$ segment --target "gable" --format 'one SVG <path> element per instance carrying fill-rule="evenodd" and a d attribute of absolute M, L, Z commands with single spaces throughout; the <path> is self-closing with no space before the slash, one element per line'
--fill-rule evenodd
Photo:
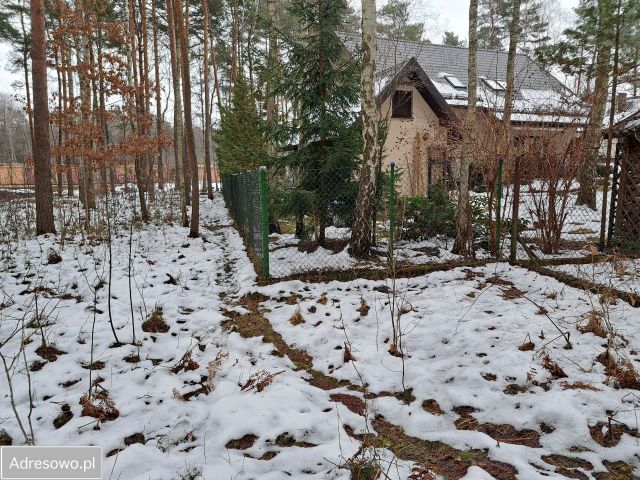
<path fill-rule="evenodd" d="M 402 65 L 397 66 L 398 72 L 391 76 L 378 76 L 376 80 L 381 87 L 377 99 L 378 105 L 380 105 L 392 95 L 399 87 L 409 85 L 414 87 L 429 107 L 443 124 L 452 123 L 456 120 L 454 113 L 449 105 L 439 92 L 429 77 L 420 66 L 415 58 L 411 58 Z"/>

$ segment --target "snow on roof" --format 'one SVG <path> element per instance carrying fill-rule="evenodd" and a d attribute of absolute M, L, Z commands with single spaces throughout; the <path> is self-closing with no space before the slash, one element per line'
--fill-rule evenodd
<path fill-rule="evenodd" d="M 613 122 L 614 128 L 619 127 L 628 128 L 635 120 L 628 125 L 626 125 L 628 120 L 635 115 L 640 114 L 640 96 L 635 97 L 630 97 L 626 99 L 626 104 L 624 110 L 616 113 L 614 116 L 614 120 Z M 605 116 L 603 128 L 608 128 L 610 116 L 609 115 L 609 108 Z"/>
<path fill-rule="evenodd" d="M 449 106 L 463 107 L 467 105 L 468 65 L 468 48 L 452 47 L 421 42 L 412 42 L 379 38 L 376 60 L 376 92 L 381 92 L 384 88 L 405 65 L 409 59 L 414 57 Z M 515 68 L 515 91 L 513 108 L 515 112 L 544 113 L 563 111 L 575 122 L 573 115 L 586 116 L 584 107 L 579 104 L 578 98 L 557 79 L 526 55 L 517 54 Z M 504 110 L 504 91 L 506 76 L 507 53 L 499 51 L 478 50 L 478 78 L 484 80 L 478 82 L 478 105 L 498 111 Z M 347 49 L 356 56 L 359 52 L 360 35 L 339 33 Z"/>
<path fill-rule="evenodd" d="M 378 38 L 377 45 L 376 65 L 378 69 L 386 70 L 407 60 L 414 56 L 430 78 L 442 78 L 440 74 L 445 72 L 459 79 L 464 86 L 468 85 L 468 48 L 440 45 L 423 42 L 417 42 Z M 529 57 L 523 54 L 517 54 L 515 64 L 515 84 L 520 88 L 543 89 L 565 89 L 564 85 L 557 79 Z M 477 62 L 478 76 L 500 81 L 506 81 L 507 52 L 492 50 L 478 50 L 478 58 Z M 359 34 L 339 33 L 340 37 L 349 51 L 353 54 L 359 54 L 361 38 Z"/>

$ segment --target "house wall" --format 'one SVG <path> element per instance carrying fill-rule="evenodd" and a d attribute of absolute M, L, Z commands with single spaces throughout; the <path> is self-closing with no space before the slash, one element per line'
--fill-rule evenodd
<path fill-rule="evenodd" d="M 438 160 L 445 157 L 446 151 L 447 128 L 440 125 L 438 118 L 425 101 L 414 86 L 403 86 L 398 89 L 412 92 L 412 99 L 413 105 L 412 118 L 391 118 L 391 110 L 392 100 L 390 96 L 381 106 L 381 115 L 388 119 L 388 128 L 386 140 L 383 149 L 383 163 L 387 166 L 391 161 L 395 162 L 400 174 L 399 190 L 402 195 L 413 196 L 425 196 L 428 192 L 427 178 L 429 157 L 433 160 Z M 441 176 L 442 167 L 433 167 L 432 172 L 432 181 Z"/>
<path fill-rule="evenodd" d="M 398 88 L 406 91 L 410 89 L 413 93 L 413 118 L 391 118 L 391 96 L 381 104 L 381 115 L 387 118 L 388 129 L 383 152 L 385 165 L 394 160 L 400 172 L 399 193 L 408 196 L 424 196 L 428 194 L 429 186 L 444 180 L 449 182 L 453 188 L 458 178 L 459 159 L 461 154 L 461 141 L 450 138 L 449 128 L 441 125 L 437 117 L 415 87 L 407 85 Z M 472 141 L 477 164 L 484 166 L 492 171 L 497 170 L 498 137 L 502 134 L 501 124 L 492 113 L 478 108 L 475 125 L 476 133 Z M 577 136 L 577 126 L 554 127 L 514 125 L 512 129 L 512 138 L 528 137 L 527 144 L 536 144 L 535 137 L 540 137 L 539 145 L 544 145 L 551 152 L 557 154 L 564 151 L 570 141 Z M 529 179 L 543 175 L 546 167 L 539 164 L 540 152 L 529 147 L 520 147 L 518 153 L 522 159 L 522 182 L 526 183 Z M 460 123 L 466 113 L 466 108 L 453 107 L 452 111 Z M 472 167 L 472 181 L 481 184 L 485 182 L 478 176 L 479 168 Z M 510 182 L 509 169 L 505 168 L 505 182 Z"/>

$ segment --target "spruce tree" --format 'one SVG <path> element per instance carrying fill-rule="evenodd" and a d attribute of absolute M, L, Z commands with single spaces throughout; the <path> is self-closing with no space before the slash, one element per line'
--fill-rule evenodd
<path fill-rule="evenodd" d="M 220 106 L 221 119 L 219 130 L 216 136 L 218 160 L 218 165 L 221 177 L 248 170 L 254 170 L 266 162 L 267 158 L 266 147 L 263 135 L 262 121 L 257 112 L 255 102 L 246 81 L 243 76 L 239 76 L 233 88 L 231 104 L 228 108 Z"/>
<path fill-rule="evenodd" d="M 289 38 L 286 45 L 288 61 L 282 71 L 279 90 L 294 107 L 297 115 L 288 129 L 290 143 L 298 143 L 298 148 L 284 159 L 284 163 L 298 174 L 300 188 L 315 193 L 314 214 L 317 225 L 317 241 L 320 246 L 324 244 L 329 207 L 339 201 L 345 203 L 347 197 L 355 195 L 353 175 L 359 153 L 360 133 L 356 125 L 356 108 L 359 98 L 359 68 L 356 60 L 344 55 L 344 45 L 335 32 L 343 24 L 347 8 L 346 0 L 293 0 L 288 10 L 289 14 L 299 21 L 300 30 L 307 33 L 304 37 L 295 39 Z"/>

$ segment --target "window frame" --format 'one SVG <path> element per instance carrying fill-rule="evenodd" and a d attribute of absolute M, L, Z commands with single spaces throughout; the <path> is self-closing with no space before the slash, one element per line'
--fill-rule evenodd
<path fill-rule="evenodd" d="M 413 118 L 413 90 L 395 90 L 391 99 L 391 118 L 402 118 L 409 119 Z M 408 103 L 408 107 L 404 103 Z M 406 102 L 407 98 L 409 102 Z M 406 111 L 407 107 L 409 111 Z"/>

